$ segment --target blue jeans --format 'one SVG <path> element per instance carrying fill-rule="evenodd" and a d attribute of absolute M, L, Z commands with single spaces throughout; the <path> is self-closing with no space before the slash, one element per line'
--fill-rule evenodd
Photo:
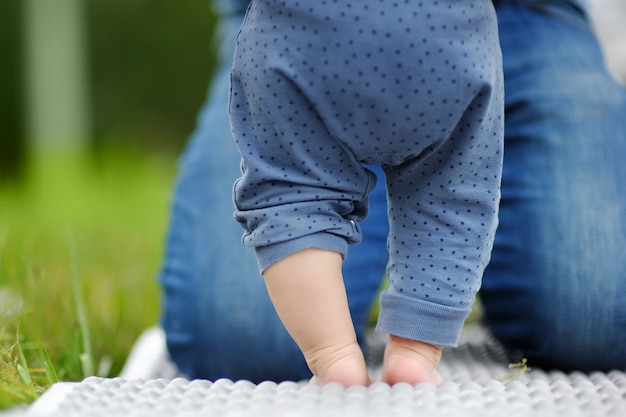
<path fill-rule="evenodd" d="M 526 357 L 537 366 L 567 370 L 602 370 L 626 367 L 626 199 L 624 184 L 626 177 L 626 89 L 608 74 L 598 45 L 582 12 L 572 7 L 539 5 L 528 7 L 522 2 L 503 2 L 498 10 L 505 77 L 506 112 L 505 121 L 505 150 L 500 221 L 491 262 L 484 275 L 481 293 L 488 323 L 496 337 L 510 349 Z"/>
<path fill-rule="evenodd" d="M 481 295 L 488 325 L 507 348 L 528 358 L 534 366 L 584 370 L 626 368 L 626 259 L 621 255 L 626 243 L 626 196 L 619 187 L 626 179 L 626 167 L 620 159 L 626 152 L 626 92 L 605 70 L 597 43 L 585 18 L 577 10 L 559 6 L 538 6 L 501 2 L 498 7 L 504 63 L 506 100 L 505 157 L 500 223 L 491 262 L 485 273 Z M 165 257 L 160 278 L 163 291 L 162 321 L 171 357 L 183 373 L 192 378 L 267 380 L 297 380 L 311 376 L 301 354 L 282 326 L 265 291 L 253 251 L 241 244 L 242 229 L 233 219 L 232 184 L 239 175 L 239 154 L 231 137 L 227 111 L 229 73 L 234 40 L 242 15 L 223 20 L 223 59 L 198 122 L 198 126 L 183 157 L 173 200 Z M 343 268 L 352 316 L 361 341 L 367 326 L 368 314 L 382 280 L 387 260 L 386 242 L 388 230 L 384 180 L 370 194 L 370 215 L 362 225 L 363 243 L 351 247 Z"/>

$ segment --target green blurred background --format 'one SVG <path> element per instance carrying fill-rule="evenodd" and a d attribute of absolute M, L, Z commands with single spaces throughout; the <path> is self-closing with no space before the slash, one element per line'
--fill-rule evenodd
<path fill-rule="evenodd" d="M 177 153 L 193 127 L 195 116 L 203 100 L 214 62 L 211 45 L 214 18 L 209 0 L 1 0 L 0 5 L 0 50 L 2 54 L 0 69 L 0 181 L 15 180 L 24 175 L 30 152 L 78 150 L 93 153 L 104 147 L 131 148 L 147 152 Z"/>
<path fill-rule="evenodd" d="M 117 376 L 134 342 L 143 330 L 159 321 L 159 292 L 157 281 L 166 230 L 170 195 L 176 172 L 176 160 L 194 126 L 197 114 L 203 102 L 215 62 L 213 33 L 215 18 L 208 0 L 0 0 L 0 409 L 31 402 L 55 380 L 79 380 L 90 375 Z"/>

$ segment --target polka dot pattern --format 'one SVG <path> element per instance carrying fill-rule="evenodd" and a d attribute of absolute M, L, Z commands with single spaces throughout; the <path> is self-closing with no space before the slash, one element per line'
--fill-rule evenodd
<path fill-rule="evenodd" d="M 293 0 L 253 0 L 238 38 L 231 84 L 231 120 L 236 142 L 242 155 L 242 176 L 235 185 L 236 218 L 245 229 L 244 244 L 257 248 L 261 269 L 289 254 L 311 246 L 346 252 L 345 244 L 360 241 L 358 222 L 367 215 L 367 195 L 377 180 L 362 164 L 382 164 L 386 177 L 390 216 L 389 267 L 390 286 L 383 296 L 413 313 L 428 317 L 453 317 L 447 327 L 455 327 L 468 314 L 490 253 L 496 222 L 502 154 L 503 125 L 501 64 L 493 6 L 490 1 L 338 0 L 299 1 Z M 388 320 L 382 311 L 380 329 L 420 340 L 431 338 L 411 323 L 400 324 L 392 310 Z M 436 343 L 454 344 L 453 335 Z"/>

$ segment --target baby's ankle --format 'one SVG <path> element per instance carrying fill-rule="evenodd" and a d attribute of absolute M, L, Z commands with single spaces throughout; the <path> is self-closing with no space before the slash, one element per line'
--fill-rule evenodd
<path fill-rule="evenodd" d="M 406 339 L 396 336 L 391 335 L 389 343 L 385 351 L 381 380 L 392 385 L 403 382 L 413 385 L 420 383 L 430 383 L 434 385 L 438 385 L 442 382 L 442 378 L 437 370 L 437 367 L 441 359 L 443 347 L 422 342 Z"/>
<path fill-rule="evenodd" d="M 368 385 L 370 382 L 364 358 L 359 346 L 356 344 L 353 346 L 349 346 L 338 349 L 330 354 L 325 354 L 318 359 L 308 363 L 314 375 L 310 383 L 322 385 L 333 382 L 338 382 L 347 387 L 354 385 Z"/>

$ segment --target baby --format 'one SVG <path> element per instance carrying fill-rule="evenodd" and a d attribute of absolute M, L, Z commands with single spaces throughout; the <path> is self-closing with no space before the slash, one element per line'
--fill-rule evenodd
<path fill-rule="evenodd" d="M 442 380 L 437 370 L 443 346 L 455 346 L 465 318 L 469 313 L 491 250 L 496 225 L 502 163 L 503 89 L 495 13 L 491 0 L 315 0 L 252 0 L 238 38 L 231 78 L 231 126 L 242 157 L 242 175 L 234 187 L 236 218 L 245 229 L 244 244 L 255 248 L 270 297 L 283 323 L 300 348 L 317 383 L 339 382 L 346 386 L 370 383 L 364 357 L 355 336 L 342 277 L 342 263 L 348 244 L 360 242 L 359 222 L 367 216 L 367 198 L 377 179 L 363 164 L 382 165 L 388 192 L 389 234 L 389 286 L 382 294 L 377 330 L 391 334 L 383 362 L 382 382 L 438 383 Z"/>

